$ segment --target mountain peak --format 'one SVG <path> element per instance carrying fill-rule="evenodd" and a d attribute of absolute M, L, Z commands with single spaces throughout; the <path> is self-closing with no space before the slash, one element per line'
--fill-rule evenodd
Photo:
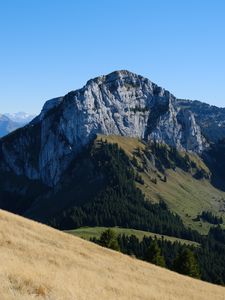
<path fill-rule="evenodd" d="M 143 77 L 137 74 L 127 70 L 116 70 L 110 73 L 105 76 L 107 80 L 115 80 L 123 78 L 128 78 L 126 77 L 133 78 L 143 78 Z"/>
<path fill-rule="evenodd" d="M 149 80 L 137 74 L 127 70 L 116 70 L 106 75 L 102 75 L 89 80 L 87 83 L 87 85 L 93 82 L 98 83 L 96 84 L 101 84 L 105 83 L 106 84 L 115 81 L 131 79 L 139 79 L 146 80 L 150 82 Z"/>

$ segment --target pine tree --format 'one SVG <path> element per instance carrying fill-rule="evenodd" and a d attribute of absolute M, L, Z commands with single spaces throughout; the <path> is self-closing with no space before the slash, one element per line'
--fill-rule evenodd
<path fill-rule="evenodd" d="M 102 233 L 100 237 L 100 245 L 101 245 L 108 248 L 119 251 L 120 249 L 119 244 L 118 242 L 116 233 L 112 229 L 108 229 L 103 232 Z"/>
<path fill-rule="evenodd" d="M 161 251 L 156 240 L 153 240 L 150 245 L 148 249 L 147 250 L 146 255 L 146 259 L 147 261 L 162 267 L 165 267 L 165 260 L 161 253 Z"/>
<path fill-rule="evenodd" d="M 179 273 L 193 277 L 198 278 L 200 278 L 200 272 L 198 263 L 196 258 L 194 254 L 190 249 L 186 248 L 183 251 L 178 254 L 174 261 L 174 270 Z"/>

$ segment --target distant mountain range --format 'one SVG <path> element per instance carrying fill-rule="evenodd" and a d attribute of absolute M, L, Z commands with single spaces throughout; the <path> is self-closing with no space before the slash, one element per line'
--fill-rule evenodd
<path fill-rule="evenodd" d="M 4 113 L 4 115 L 8 117 L 8 118 L 14 122 L 21 124 L 25 124 L 30 122 L 35 116 L 36 115 L 25 113 L 27 112 L 18 112 L 16 113 Z"/>
<path fill-rule="evenodd" d="M 23 112 L 17 112 L 19 113 L 14 113 L 12 114 L 8 113 L 0 114 L 0 137 L 4 136 L 18 128 L 23 126 L 31 121 L 35 116 L 36 115 L 31 115 L 27 113 Z"/>

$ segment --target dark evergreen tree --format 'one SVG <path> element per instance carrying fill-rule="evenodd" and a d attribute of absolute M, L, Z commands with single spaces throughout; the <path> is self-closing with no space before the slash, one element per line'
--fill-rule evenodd
<path fill-rule="evenodd" d="M 212 212 L 208 211 L 204 211 L 200 214 L 202 215 L 199 215 L 199 218 L 203 219 L 203 220 L 215 225 L 222 224 L 223 222 L 223 221 L 222 217 L 219 217 L 213 214 Z"/>
<path fill-rule="evenodd" d="M 120 249 L 116 234 L 113 230 L 109 228 L 103 232 L 102 233 L 100 237 L 99 244 L 105 247 L 115 250 L 119 251 Z"/>
<path fill-rule="evenodd" d="M 159 248 L 158 244 L 156 240 L 153 240 L 150 245 L 148 249 L 147 250 L 145 257 L 146 261 L 147 261 L 162 267 L 165 267 L 165 260 L 162 254 L 161 253 L 160 246 Z"/>
<path fill-rule="evenodd" d="M 174 270 L 179 273 L 193 277 L 198 278 L 200 278 L 200 271 L 199 266 L 197 260 L 195 256 L 191 250 L 187 248 L 185 248 L 185 249 L 181 251 L 175 259 L 174 262 Z"/>

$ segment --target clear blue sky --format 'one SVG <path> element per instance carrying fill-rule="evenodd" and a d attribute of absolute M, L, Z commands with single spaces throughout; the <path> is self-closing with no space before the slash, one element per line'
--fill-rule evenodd
<path fill-rule="evenodd" d="M 82 87 L 88 79 L 119 69 L 126 69 L 145 76 L 169 90 L 177 97 L 201 100 L 219 106 L 225 107 L 225 0 L 219 0 L 73 0 L 0 0 L 0 112 L 7 112 L 26 111 L 32 113 L 38 113 L 46 100 L 58 96 L 63 95 L 72 90 Z"/>

